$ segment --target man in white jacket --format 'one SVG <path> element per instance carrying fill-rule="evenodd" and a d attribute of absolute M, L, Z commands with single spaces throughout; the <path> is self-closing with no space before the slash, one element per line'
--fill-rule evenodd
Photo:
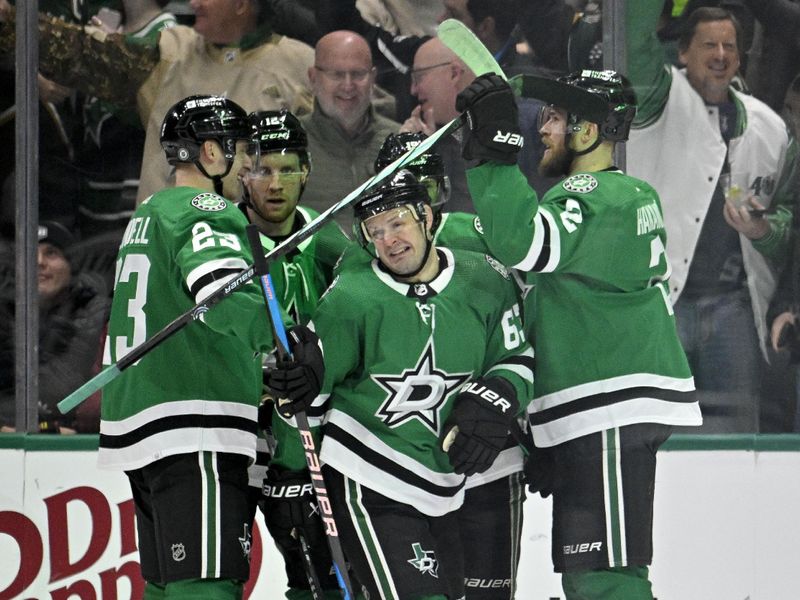
<path fill-rule="evenodd" d="M 764 362 L 761 355 L 766 337 L 765 315 L 786 250 L 791 221 L 792 182 L 796 176 L 796 145 L 781 118 L 764 103 L 730 86 L 740 64 L 740 28 L 733 15 L 724 9 L 704 7 L 691 13 L 679 43 L 679 58 L 684 70 L 665 65 L 665 55 L 654 31 L 664 0 L 643 0 L 627 4 L 629 75 L 640 103 L 628 146 L 627 172 L 652 184 L 661 196 L 667 232 L 667 251 L 672 267 L 670 284 L 679 333 L 695 377 L 707 432 L 756 432 L 758 425 L 758 399 Z M 724 180 L 732 181 L 733 192 L 726 200 Z"/>

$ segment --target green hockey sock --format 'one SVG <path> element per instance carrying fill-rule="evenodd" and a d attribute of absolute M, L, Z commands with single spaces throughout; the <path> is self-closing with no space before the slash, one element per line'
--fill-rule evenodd
<path fill-rule="evenodd" d="M 651 584 L 648 578 L 648 566 L 631 566 L 562 574 L 562 586 L 567 600 L 653 600 Z"/>
<path fill-rule="evenodd" d="M 243 596 L 243 586 L 241 582 L 230 579 L 187 579 L 168 583 L 165 587 L 164 600 L 196 600 L 200 598 L 204 600 L 240 600 Z"/>

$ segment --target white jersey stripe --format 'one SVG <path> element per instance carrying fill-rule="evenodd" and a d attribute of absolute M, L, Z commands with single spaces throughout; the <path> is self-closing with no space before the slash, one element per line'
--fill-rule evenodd
<path fill-rule="evenodd" d="M 545 248 L 544 244 L 549 232 L 549 257 L 545 266 L 537 271 L 542 272 L 551 272 L 557 267 L 560 259 L 560 234 L 554 218 L 548 211 L 540 207 L 534 218 L 534 236 L 527 255 L 513 267 L 523 271 L 532 271 L 539 260 Z"/>
<path fill-rule="evenodd" d="M 695 389 L 693 378 L 677 378 L 647 373 L 635 373 L 627 375 L 594 381 L 567 388 L 535 398 L 531 405 L 538 412 L 562 405 L 581 398 L 633 388 L 646 387 L 685 392 L 689 392 Z"/>
<path fill-rule="evenodd" d="M 182 415 L 199 415 L 230 416 L 239 417 L 253 421 L 257 421 L 257 407 L 240 403 L 206 400 L 181 400 L 149 407 L 125 419 L 117 421 L 109 421 L 105 420 L 101 422 L 101 433 L 105 435 L 123 435 L 166 417 L 172 417 Z"/>
<path fill-rule="evenodd" d="M 616 475 L 615 480 L 617 484 L 618 510 L 618 523 L 620 539 L 620 554 L 622 562 L 621 566 L 628 566 L 626 530 L 625 522 L 626 518 L 624 498 L 624 482 L 622 476 L 621 460 L 622 450 L 620 435 L 620 430 L 618 427 L 613 429 L 614 435 L 614 444 L 616 449 L 615 456 L 616 460 L 613 466 L 616 470 Z"/>
<path fill-rule="evenodd" d="M 207 550 L 208 546 L 209 522 L 208 508 L 208 488 L 207 473 L 204 462 L 204 453 L 200 451 L 197 455 L 201 486 L 200 490 L 201 502 L 201 510 L 200 514 L 203 515 L 201 526 L 200 549 L 200 570 L 201 576 L 205 578 L 209 577 L 208 568 L 208 554 Z"/>
<path fill-rule="evenodd" d="M 121 448 L 106 448 L 102 446 L 98 449 L 98 467 L 105 469 L 128 470 L 140 468 L 156 460 L 172 455 L 201 451 L 214 451 L 245 455 L 255 461 L 256 435 L 239 430 L 219 428 L 210 429 L 202 428 L 181 428 L 152 435 L 134 444 Z"/>
<path fill-rule="evenodd" d="M 698 404 L 694 402 L 680 403 L 645 397 L 633 399 L 570 414 L 562 418 L 532 427 L 535 444 L 540 447 L 550 447 L 581 436 L 611 428 L 645 422 L 679 426 L 693 426 L 702 424 L 702 418 Z"/>
<path fill-rule="evenodd" d="M 430 516 L 440 516 L 458 508 L 463 504 L 464 492 L 463 486 L 450 497 L 445 497 L 431 494 L 419 488 L 412 486 L 364 460 L 334 439 L 328 436 L 323 439 L 321 461 L 356 481 L 368 482 L 371 489 L 393 500 L 411 505 L 421 512 Z"/>
<path fill-rule="evenodd" d="M 212 260 L 205 262 L 191 271 L 186 278 L 186 284 L 188 289 L 192 289 L 195 283 L 201 278 L 215 271 L 232 269 L 239 271 L 246 269 L 248 266 L 245 261 L 240 258 L 231 257 L 222 259 Z M 227 279 L 215 281 L 216 287 L 221 287 Z"/>

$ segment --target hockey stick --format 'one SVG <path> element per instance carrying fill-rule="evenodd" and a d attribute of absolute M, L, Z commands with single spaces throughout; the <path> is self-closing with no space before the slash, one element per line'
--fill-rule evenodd
<path fill-rule="evenodd" d="M 65 414 L 79 405 L 93 393 L 106 385 L 120 375 L 123 370 L 135 363 L 160 344 L 192 321 L 197 319 L 220 301 L 229 296 L 251 280 L 256 273 L 251 265 L 234 276 L 231 281 L 179 316 L 150 338 L 132 350 L 117 362 L 108 366 L 57 404 L 60 413 Z M 333 219 L 334 215 L 354 202 L 362 193 L 380 185 L 395 172 L 427 151 L 441 138 L 458 129 L 464 122 L 463 116 L 459 116 L 435 132 L 350 193 L 346 197 L 327 209 L 303 228 L 279 244 L 266 255 L 266 260 L 274 260 L 287 254 Z"/>
<path fill-rule="evenodd" d="M 446 46 L 458 56 L 461 61 L 477 75 L 492 73 L 496 74 L 509 82 L 517 95 L 526 96 L 525 75 L 517 75 L 508 79 L 492 54 L 464 23 L 455 19 L 445 19 L 437 28 L 437 36 L 442 42 Z M 531 448 L 526 436 L 519 423 L 515 420 L 510 427 L 510 432 L 526 456 L 530 454 Z M 458 428 L 454 427 L 448 434 L 443 442 L 443 449 L 447 451 L 458 433 Z"/>
<path fill-rule="evenodd" d="M 252 266 L 239 273 L 227 284 L 221 287 L 207 298 L 179 316 L 149 339 L 133 349 L 124 357 L 106 368 L 66 397 L 56 406 L 63 415 L 75 408 L 92 394 L 120 375 L 123 370 L 135 363 L 165 340 L 251 280 L 254 276 L 254 270 Z M 329 222 L 340 211 L 351 204 L 363 193 L 381 184 L 395 172 L 429 150 L 440 139 L 460 128 L 465 123 L 465 116 L 459 115 L 390 164 L 294 234 L 272 249 L 266 256 L 266 260 L 274 260 L 287 254 Z M 437 30 L 444 43 L 460 57 L 464 56 L 464 62 L 478 75 L 488 72 L 502 74 L 502 70 L 482 43 L 460 22 L 450 19 L 442 22 Z"/>
<path fill-rule="evenodd" d="M 303 446 L 305 456 L 329 546 L 336 576 L 345 600 L 354 599 L 351 582 L 348 575 L 344 556 L 327 489 L 321 471 L 321 464 L 307 416 L 303 410 L 294 415 Z M 254 268 L 260 280 L 262 293 L 269 312 L 271 325 L 275 339 L 278 356 L 282 358 L 291 357 L 286 331 L 280 315 L 280 309 L 272 287 L 268 269 L 268 263 L 264 253 L 257 227 L 251 224 L 247 226 L 247 234 L 254 258 Z M 301 540 L 304 552 L 308 551 L 305 540 Z"/>
<path fill-rule="evenodd" d="M 309 547 L 304 535 L 301 531 L 295 527 L 290 534 L 297 539 L 300 544 L 305 574 L 313 600 L 324 600 L 325 596 L 312 560 Z M 267 445 L 271 457 L 275 456 L 277 444 L 272 434 L 271 424 L 268 426 L 261 427 L 263 438 Z M 272 404 L 274 399 L 270 398 L 265 403 Z M 274 289 L 269 278 L 270 289 Z M 269 410 L 275 410 L 271 406 Z"/>
<path fill-rule="evenodd" d="M 442 42 L 446 46 L 457 55 L 476 76 L 489 73 L 494 73 L 505 79 L 507 79 L 500 66 L 491 53 L 465 24 L 455 19 L 446 19 L 440 23 L 436 30 L 437 36 Z"/>

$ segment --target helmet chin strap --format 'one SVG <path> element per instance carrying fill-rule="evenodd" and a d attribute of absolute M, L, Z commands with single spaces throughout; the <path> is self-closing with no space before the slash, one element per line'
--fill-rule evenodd
<path fill-rule="evenodd" d="M 597 137 L 593 143 L 588 147 L 583 150 L 578 151 L 573 149 L 571 150 L 574 156 L 582 156 L 591 152 L 597 148 L 603 141 L 598 131 Z M 574 131 L 570 132 L 570 137 L 576 133 L 580 132 L 581 128 L 577 125 L 574 126 L 578 128 Z M 568 150 L 570 146 L 567 144 Z"/>
<path fill-rule="evenodd" d="M 194 163 L 204 176 L 212 180 L 215 193 L 218 195 L 223 196 L 223 184 L 222 180 L 230 171 L 232 167 L 232 161 L 226 161 L 226 168 L 223 174 L 210 175 L 199 161 L 195 161 Z"/>
<path fill-rule="evenodd" d="M 426 264 L 433 246 L 432 241 L 426 234 L 426 246 L 424 254 L 418 268 L 409 273 L 399 274 L 386 267 L 395 277 L 406 279 L 415 276 L 422 271 Z M 424 221 L 419 223 L 424 229 Z"/>
<path fill-rule="evenodd" d="M 587 148 L 580 151 L 572 150 L 575 156 L 582 156 L 591 152 L 597 148 L 603 141 L 599 135 L 598 135 L 594 142 Z"/>
<path fill-rule="evenodd" d="M 428 239 L 426 235 L 426 246 L 424 254 L 422 259 L 418 268 L 411 272 L 402 275 L 403 278 L 408 278 L 416 276 L 420 272 L 422 271 L 426 264 L 432 248 L 433 247 L 432 240 Z"/>

